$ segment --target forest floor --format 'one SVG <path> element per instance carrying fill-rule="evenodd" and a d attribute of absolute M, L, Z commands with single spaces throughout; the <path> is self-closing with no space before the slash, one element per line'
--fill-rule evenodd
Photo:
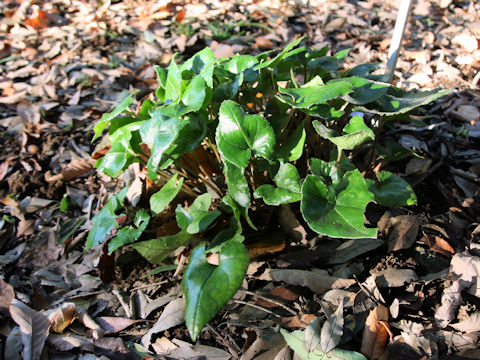
<path fill-rule="evenodd" d="M 182 359 L 296 359 L 277 329 L 304 329 L 314 318 L 330 316 L 344 298 L 345 321 L 351 331 L 343 334 L 339 348 L 366 352 L 371 359 L 480 359 L 480 227 L 480 20 L 480 4 L 473 1 L 419 0 L 415 3 L 393 82 L 404 89 L 446 88 L 455 90 L 413 117 L 412 121 L 384 131 L 384 136 L 419 155 L 383 165 L 410 181 L 418 197 L 418 206 L 390 209 L 371 204 L 367 209 L 368 222 L 379 227 L 379 239 L 341 242 L 312 235 L 301 221 L 285 226 L 250 248 L 251 262 L 242 288 L 192 345 L 183 322 L 183 310 L 179 304 L 181 274 L 170 268 L 152 275 L 153 266 L 127 247 L 116 253 L 115 264 L 102 257 L 101 247 L 84 252 L 84 245 L 93 215 L 102 207 L 109 195 L 138 175 L 134 170 L 118 180 L 93 171 L 91 157 L 100 142 L 91 143 L 94 123 L 127 93 L 139 88 L 138 99 L 154 91 L 157 85 L 153 65 L 167 66 L 176 51 L 184 60 L 208 45 L 218 58 L 238 53 L 255 55 L 263 51 L 280 48 L 299 36 L 307 35 L 306 44 L 314 49 L 328 45 L 333 53 L 351 47 L 344 68 L 367 62 L 385 63 L 400 1 L 313 1 L 268 0 L 177 2 L 143 0 L 112 2 L 77 0 L 5 0 L 0 6 L 0 217 L 0 319 L 0 357 L 10 360 L 19 358 L 46 359 L 114 359 L 159 358 Z M 106 276 L 114 279 L 108 285 L 102 281 Z M 338 281 L 325 283 L 325 275 Z M 274 282 L 270 269 L 278 270 Z M 46 313 L 52 325 L 44 323 Z M 366 340 L 367 327 L 372 337 Z"/>

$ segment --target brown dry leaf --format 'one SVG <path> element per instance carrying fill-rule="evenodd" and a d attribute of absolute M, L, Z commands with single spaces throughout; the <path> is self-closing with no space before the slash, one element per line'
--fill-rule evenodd
<path fill-rule="evenodd" d="M 51 331 L 58 333 L 62 333 L 77 317 L 77 311 L 76 304 L 72 303 L 65 303 L 53 310 L 46 313 L 50 322 L 51 326 Z"/>
<path fill-rule="evenodd" d="M 180 158 L 180 162 L 187 166 L 191 167 L 192 163 L 202 171 L 207 177 L 211 177 L 216 174 L 215 167 L 215 159 L 213 155 L 209 152 L 201 145 L 196 147 L 192 152 L 185 154 Z"/>
<path fill-rule="evenodd" d="M 180 22 L 185 18 L 186 10 L 182 8 L 179 12 L 178 11 L 175 17 L 175 20 L 176 22 Z"/>
<path fill-rule="evenodd" d="M 308 235 L 305 229 L 297 219 L 295 215 L 291 209 L 288 204 L 286 205 L 282 205 L 279 210 L 279 221 L 281 229 L 289 236 L 294 240 L 298 242 L 305 241 Z"/>
<path fill-rule="evenodd" d="M 7 315 L 9 311 L 9 307 L 11 302 L 15 297 L 15 293 L 13 287 L 2 279 L 0 277 L 0 314 L 5 315 Z"/>
<path fill-rule="evenodd" d="M 259 36 L 255 38 L 255 43 L 252 47 L 252 48 L 257 49 L 271 49 L 275 47 L 275 44 L 269 39 L 262 36 Z"/>
<path fill-rule="evenodd" d="M 93 170 L 94 163 L 96 162 L 92 159 L 88 159 L 80 158 L 74 160 L 67 164 L 65 168 L 62 169 L 61 173 L 45 179 L 49 182 L 54 182 L 60 180 L 67 180 L 65 181 L 71 180 L 86 174 Z"/>
<path fill-rule="evenodd" d="M 361 352 L 371 360 L 380 359 L 386 359 L 386 348 L 391 332 L 388 323 L 389 314 L 388 310 L 389 309 L 382 305 L 378 305 L 377 307 L 371 310 L 366 320 L 362 339 Z"/>
<path fill-rule="evenodd" d="M 270 291 L 266 296 L 269 297 L 273 297 L 282 299 L 286 302 L 294 301 L 301 295 L 292 287 L 279 286 Z M 257 298 L 255 303 L 260 306 L 268 308 L 274 308 L 279 306 L 279 305 L 260 298 Z"/>
<path fill-rule="evenodd" d="M 231 45 L 220 43 L 215 42 L 217 41 L 212 41 L 210 47 L 212 50 L 216 59 L 220 59 L 225 57 L 229 57 L 234 55 L 234 53 L 233 49 Z"/>
<path fill-rule="evenodd" d="M 331 289 L 340 288 L 346 288 L 354 284 L 356 280 L 350 279 L 346 279 L 330 276 L 326 270 L 314 269 L 312 271 L 291 269 L 267 269 L 259 278 L 261 280 L 270 280 L 286 283 L 292 285 L 306 286 L 312 291 L 318 294 L 322 294 Z"/>
<path fill-rule="evenodd" d="M 48 14 L 40 9 L 37 5 L 32 5 L 32 14 L 29 18 L 25 20 L 25 25 L 29 26 L 36 30 L 40 30 L 45 28 L 49 26 L 51 22 L 51 21 Z"/>
<path fill-rule="evenodd" d="M 158 338 L 155 342 L 151 344 L 155 352 L 159 355 L 167 354 L 168 353 L 177 348 L 178 348 L 178 346 L 171 342 L 168 338 L 164 337 L 160 337 L 162 338 Z"/>
<path fill-rule="evenodd" d="M 9 166 L 10 161 L 8 159 L 0 164 L 0 181 L 2 181 L 5 177 L 8 172 Z"/>
<path fill-rule="evenodd" d="M 116 317 L 95 317 L 95 322 L 99 324 L 107 333 L 115 333 L 121 331 L 130 326 L 138 322 L 146 321 L 144 320 L 135 320 L 126 318 Z"/>
<path fill-rule="evenodd" d="M 249 254 L 250 258 L 252 259 L 266 255 L 272 254 L 283 251 L 285 248 L 285 237 L 273 236 L 273 239 L 270 241 L 260 241 L 246 244 Z"/>
<path fill-rule="evenodd" d="M 21 338 L 23 346 L 22 359 L 39 360 L 46 340 L 48 336 L 48 331 L 50 327 L 50 323 L 47 317 L 43 314 L 32 309 L 17 299 L 12 299 L 9 309 L 12 319 L 19 325 L 21 333 Z"/>
<path fill-rule="evenodd" d="M 419 229 L 419 223 L 416 216 L 406 215 L 401 215 L 389 219 L 388 223 L 394 227 L 390 234 L 388 242 L 388 252 L 395 251 L 410 248 L 415 242 Z"/>
<path fill-rule="evenodd" d="M 439 236 L 435 235 L 431 235 L 424 232 L 423 231 L 424 236 L 423 239 L 428 246 L 433 250 L 445 256 L 450 257 L 454 254 L 455 254 L 455 250 L 452 247 L 446 240 Z"/>
<path fill-rule="evenodd" d="M 19 237 L 23 235 L 29 235 L 33 234 L 34 230 L 34 226 L 35 220 L 29 220 L 21 219 L 18 224 L 16 236 Z"/>
<path fill-rule="evenodd" d="M 300 316 L 283 317 L 279 319 L 272 319 L 275 321 L 283 328 L 291 329 L 296 328 L 306 328 L 310 322 L 314 320 L 317 316 L 313 314 L 304 314 L 299 317 Z"/>

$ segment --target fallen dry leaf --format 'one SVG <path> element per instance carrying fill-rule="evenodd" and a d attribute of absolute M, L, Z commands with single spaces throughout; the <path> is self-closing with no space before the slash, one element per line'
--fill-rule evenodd
<path fill-rule="evenodd" d="M 88 159 L 80 158 L 74 160 L 67 164 L 65 168 L 63 168 L 60 174 L 54 175 L 46 179 L 49 182 L 53 182 L 61 180 L 67 180 L 65 181 L 71 180 L 86 174 L 93 170 L 93 166 L 95 162 L 93 159 Z"/>
<path fill-rule="evenodd" d="M 93 320 L 98 324 L 109 334 L 119 332 L 136 323 L 141 322 L 146 320 L 137 320 L 119 317 L 110 317 L 104 316 L 106 317 L 98 317 Z"/>
<path fill-rule="evenodd" d="M 268 292 L 269 293 L 264 296 L 268 297 L 272 297 L 272 299 L 280 298 L 280 301 L 284 300 L 284 302 L 289 302 L 294 301 L 301 295 L 292 287 L 279 286 Z M 274 308 L 279 306 L 279 305 L 266 300 L 261 298 L 257 298 L 255 303 L 260 306 L 268 308 Z"/>
<path fill-rule="evenodd" d="M 15 293 L 13 287 L 2 279 L 0 277 L 0 314 L 7 315 L 9 312 L 9 307 L 11 302 L 15 297 Z"/>
<path fill-rule="evenodd" d="M 451 257 L 454 253 L 455 255 L 455 251 L 452 247 L 446 240 L 439 236 L 435 235 L 431 235 L 424 232 L 423 231 L 424 236 L 423 239 L 425 242 L 431 249 L 448 257 Z"/>
<path fill-rule="evenodd" d="M 386 349 L 391 333 L 388 323 L 389 314 L 388 310 L 389 309 L 382 305 L 378 305 L 377 307 L 371 310 L 366 320 L 362 339 L 361 352 L 370 359 L 372 360 L 379 359 L 377 360 L 386 359 Z"/>
<path fill-rule="evenodd" d="M 23 347 L 23 359 L 38 360 L 41 354 L 46 340 L 48 336 L 48 332 L 50 327 L 50 323 L 46 315 L 32 309 L 17 299 L 12 299 L 9 309 L 12 319 L 18 324 L 20 328 Z"/>
<path fill-rule="evenodd" d="M 387 226 L 390 225 L 394 227 L 391 231 L 388 242 L 388 252 L 411 248 L 410 247 L 415 243 L 418 234 L 419 228 L 419 223 L 416 216 L 408 215 L 401 215 L 389 219 Z"/>
<path fill-rule="evenodd" d="M 57 308 L 47 313 L 47 315 L 51 325 L 51 331 L 58 333 L 62 333 L 77 317 L 76 304 L 72 303 L 65 303 Z"/>
<path fill-rule="evenodd" d="M 313 314 L 304 314 L 300 316 L 301 317 L 297 316 L 283 317 L 279 319 L 272 319 L 275 321 L 283 328 L 293 329 L 294 328 L 306 328 L 310 322 L 314 320 L 317 316 Z"/>

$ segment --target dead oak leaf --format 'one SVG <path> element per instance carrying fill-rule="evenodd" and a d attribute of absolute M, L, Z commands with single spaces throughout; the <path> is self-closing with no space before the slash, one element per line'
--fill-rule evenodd
<path fill-rule="evenodd" d="M 378 305 L 377 307 L 371 310 L 366 320 L 362 340 L 361 352 L 371 360 L 377 359 L 380 360 L 387 358 L 386 350 L 387 344 L 392 333 L 388 324 L 389 312 L 388 308 L 382 305 Z"/>

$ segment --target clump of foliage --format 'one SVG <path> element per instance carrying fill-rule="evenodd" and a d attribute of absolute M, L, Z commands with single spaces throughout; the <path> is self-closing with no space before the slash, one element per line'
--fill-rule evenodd
<path fill-rule="evenodd" d="M 399 115 L 426 104 L 445 94 L 445 91 L 407 92 L 383 82 L 381 76 L 371 74 L 377 67 L 372 64 L 363 64 L 346 71 L 340 69 L 341 62 L 347 55 L 347 50 L 328 57 L 326 48 L 314 51 L 299 45 L 302 39 L 298 39 L 279 52 L 266 52 L 257 56 L 237 55 L 217 60 L 208 47 L 178 66 L 173 58 L 169 68 L 155 67 L 159 84 L 154 99 L 145 99 L 134 113 L 130 109 L 135 93 L 127 97 L 110 113 L 103 115 L 94 128 L 94 141 L 107 129 L 111 146 L 107 154 L 96 162 L 96 169 L 116 178 L 136 161 L 147 168 L 150 190 L 136 206 L 126 203 L 127 188 L 111 196 L 105 206 L 95 217 L 86 244 L 87 249 L 104 244 L 110 253 L 126 245 L 133 247 L 151 263 L 160 264 L 178 247 L 192 248 L 182 282 L 186 303 L 185 320 L 192 339 L 196 339 L 203 328 L 230 299 L 239 287 L 245 275 L 250 258 L 244 243 L 246 234 L 275 227 L 268 215 L 272 207 L 297 203 L 304 220 L 313 231 L 330 237 L 348 239 L 377 237 L 377 229 L 365 226 L 365 208 L 371 201 L 386 206 L 402 206 L 416 204 L 415 194 L 407 182 L 391 172 L 378 172 L 375 179 L 364 178 L 354 159 L 368 157 L 378 149 L 378 136 L 383 125 Z M 207 259 L 207 253 L 218 253 L 218 265 L 212 265 Z M 161 226 L 166 219 L 175 219 L 176 226 Z"/>

